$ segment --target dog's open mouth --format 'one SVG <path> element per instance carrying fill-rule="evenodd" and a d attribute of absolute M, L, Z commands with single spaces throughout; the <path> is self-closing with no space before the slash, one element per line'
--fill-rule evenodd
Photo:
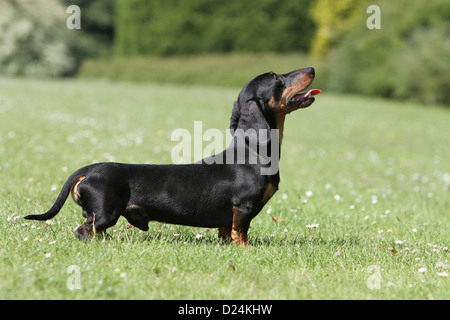
<path fill-rule="evenodd" d="M 315 99 L 314 100 L 314 96 L 320 94 L 322 90 L 316 89 L 310 89 L 309 91 L 302 93 L 301 92 L 297 93 L 290 99 L 287 107 L 295 109 L 299 108 L 303 108 L 307 107 L 313 103 Z"/>

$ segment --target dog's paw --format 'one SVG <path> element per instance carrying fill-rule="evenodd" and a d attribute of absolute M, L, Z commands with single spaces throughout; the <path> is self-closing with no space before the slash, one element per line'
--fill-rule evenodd
<path fill-rule="evenodd" d="M 91 240 L 94 235 L 94 234 L 91 227 L 87 224 L 86 223 L 76 228 L 75 233 L 76 231 L 76 236 L 78 239 L 86 241 L 87 240 Z"/>

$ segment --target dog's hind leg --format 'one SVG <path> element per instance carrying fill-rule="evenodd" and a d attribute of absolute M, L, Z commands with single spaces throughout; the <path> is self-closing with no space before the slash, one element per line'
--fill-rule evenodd
<path fill-rule="evenodd" d="M 96 201 L 92 204 L 83 206 L 83 216 L 86 217 L 86 222 L 80 226 L 76 230 L 76 234 L 77 238 L 82 239 L 91 239 L 94 235 L 94 233 L 105 233 L 106 229 L 115 225 L 124 209 L 125 205 L 117 204 L 111 199 L 104 199 L 104 201 Z"/>
<path fill-rule="evenodd" d="M 107 228 L 114 226 L 116 224 L 121 212 L 124 210 L 120 208 L 115 208 L 110 210 L 106 210 L 103 208 L 97 208 L 97 210 L 83 210 L 83 216 L 86 212 L 87 217 L 86 222 L 80 226 L 76 230 L 76 234 L 77 238 L 82 239 L 91 239 L 94 235 L 94 233 L 105 233 Z"/>
<path fill-rule="evenodd" d="M 81 240 L 90 240 L 94 235 L 91 224 L 85 223 L 76 228 L 76 237 Z"/>
<path fill-rule="evenodd" d="M 87 220 L 84 224 L 77 228 L 76 233 L 77 238 L 88 239 L 92 238 L 95 233 L 103 233 L 110 227 L 114 226 L 125 209 L 128 198 L 128 194 L 127 189 L 121 186 L 104 185 L 104 182 L 99 183 L 98 180 L 87 178 L 79 184 L 76 202 L 83 207 L 83 215 Z"/>

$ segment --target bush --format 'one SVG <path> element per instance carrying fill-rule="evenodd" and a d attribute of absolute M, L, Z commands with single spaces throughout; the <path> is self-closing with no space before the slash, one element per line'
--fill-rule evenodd
<path fill-rule="evenodd" d="M 443 26 L 429 29 L 425 28 L 414 31 L 410 36 L 411 45 L 396 54 L 392 60 L 394 66 L 404 65 L 404 67 L 395 69 L 394 75 L 395 83 L 392 93 L 394 97 L 403 98 L 415 97 L 428 104 L 450 104 L 450 66 L 449 62 L 450 50 L 450 24 Z"/>
<path fill-rule="evenodd" d="M 312 0 L 287 0 L 283 1 L 273 0 L 246 1 L 238 0 L 221 1 L 207 0 L 193 0 L 189 1 L 177 0 L 119 0 L 117 6 L 117 20 L 115 46 L 117 53 L 124 55 L 161 55 L 207 53 L 215 53 L 235 51 L 244 52 L 266 52 L 271 51 L 282 52 L 298 50 L 306 51 L 309 45 L 314 32 L 314 25 L 309 16 L 309 6 Z"/>
<path fill-rule="evenodd" d="M 329 87 L 334 90 L 415 100 L 429 104 L 450 104 L 450 65 L 447 60 L 450 55 L 450 23 L 450 3 L 446 0 L 435 0 L 431 2 L 424 2 L 420 0 L 397 0 L 399 1 L 384 3 L 381 7 L 381 30 L 370 30 L 366 28 L 366 22 L 367 16 L 355 26 L 351 32 L 346 36 L 338 50 L 338 53 L 330 69 L 330 78 Z"/>
<path fill-rule="evenodd" d="M 56 0 L 2 0 L 0 19 L 0 73 L 11 75 L 54 76 L 66 75 L 74 69 L 74 60 L 71 56 L 68 47 L 69 38 L 67 34 L 66 21 L 67 17 L 65 8 Z"/>

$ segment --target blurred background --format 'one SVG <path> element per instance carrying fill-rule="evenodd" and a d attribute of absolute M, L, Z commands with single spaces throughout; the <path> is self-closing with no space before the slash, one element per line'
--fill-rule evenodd
<path fill-rule="evenodd" d="M 356 0 L 264 0 L 252 1 L 232 0 L 224 1 L 200 0 L 0 0 L 0 74 L 4 76 L 99 78 L 126 81 L 140 81 L 219 85 L 242 87 L 251 76 L 272 70 L 281 74 L 300 67 L 315 66 L 317 74 L 315 87 L 334 92 L 352 93 L 414 101 L 426 105 L 450 106 L 450 0 L 419 0 L 376 1 Z M 76 4 L 81 8 L 81 29 L 68 29 L 65 22 L 72 14 L 66 12 L 68 6 Z M 366 22 L 372 14 L 365 12 L 371 3 L 380 7 L 380 29 L 368 29 Z"/>

